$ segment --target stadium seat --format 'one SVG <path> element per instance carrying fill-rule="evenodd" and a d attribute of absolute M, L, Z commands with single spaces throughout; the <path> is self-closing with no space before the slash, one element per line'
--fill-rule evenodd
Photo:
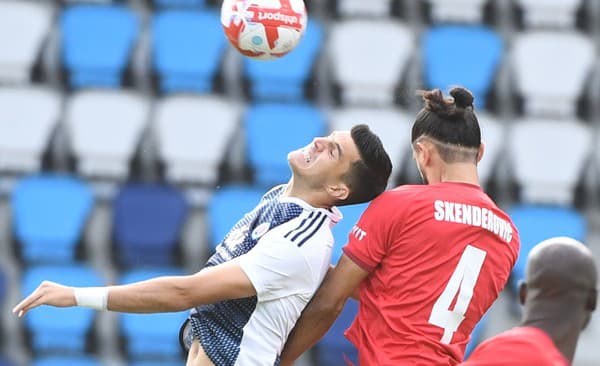
<path fill-rule="evenodd" d="M 241 108 L 225 99 L 214 96 L 175 95 L 163 98 L 156 106 L 154 129 L 158 146 L 158 153 L 166 168 L 166 176 L 169 181 L 176 183 L 197 183 L 212 186 L 218 181 L 219 166 L 223 161 L 234 134 L 239 127 L 240 123 Z"/>
<path fill-rule="evenodd" d="M 153 59 L 153 66 L 159 78 L 159 88 L 162 93 L 184 92 L 209 93 L 213 87 L 213 81 L 223 57 L 227 40 L 223 35 L 219 17 L 213 10 L 197 11 L 169 10 L 160 12 L 155 15 L 152 23 Z"/>
<path fill-rule="evenodd" d="M 7 285 L 6 275 L 3 267 L 1 265 L 0 267 L 0 307 L 3 303 L 4 305 L 4 300 L 8 291 Z M 2 319 L 0 319 L 0 326 L 2 323 Z"/>
<path fill-rule="evenodd" d="M 570 120 L 557 120 L 527 119 L 514 122 L 507 140 L 507 149 L 515 180 L 521 189 L 521 201 L 528 203 L 540 203 L 566 205 L 573 205 L 575 189 L 582 176 L 585 166 L 592 154 L 592 133 L 590 127 L 581 122 Z"/>
<path fill-rule="evenodd" d="M 473 23 L 481 23 L 483 19 L 483 8 L 488 0 L 427 0 L 431 5 L 431 17 L 433 22 L 437 23 L 450 22 Z"/>
<path fill-rule="evenodd" d="M 477 346 L 480 343 L 484 340 L 485 333 L 488 322 L 489 315 L 489 311 L 487 311 L 480 320 L 475 326 L 471 334 L 470 339 L 465 350 L 465 354 L 464 359 L 467 360 L 471 353 Z"/>
<path fill-rule="evenodd" d="M 337 13 L 343 17 L 367 16 L 372 17 L 389 17 L 391 12 L 392 0 L 372 0 L 368 1 L 360 0 L 345 0 L 341 1 L 337 1 Z"/>
<path fill-rule="evenodd" d="M 95 310 L 84 308 L 60 308 L 45 306 L 29 313 L 24 318 L 25 325 L 31 335 L 31 346 L 35 354 L 46 354 L 55 353 L 63 355 L 70 355 L 83 354 L 85 350 L 86 336 L 92 329 L 95 316 Z M 27 296 L 32 292 L 45 280 L 57 282 L 69 286 L 97 286 L 104 285 L 102 278 L 88 266 L 75 264 L 69 265 L 64 264 L 57 266 L 36 266 L 25 269 L 22 280 L 22 296 Z"/>
<path fill-rule="evenodd" d="M 486 107 L 486 96 L 491 89 L 496 72 L 503 54 L 503 42 L 500 36 L 492 30 L 484 26 L 468 25 L 445 25 L 434 27 L 428 30 L 424 36 L 422 46 L 423 71 L 426 84 L 430 88 L 437 88 L 446 91 L 455 85 L 461 85 L 472 91 L 475 97 L 475 107 L 480 108 Z"/>
<path fill-rule="evenodd" d="M 157 361 L 162 360 L 167 361 L 180 358 L 181 352 L 178 335 L 180 327 L 188 315 L 187 311 L 169 313 L 153 314 L 120 314 L 120 324 L 122 333 L 125 337 L 127 354 L 131 360 L 152 360 Z M 163 276 L 182 275 L 180 270 L 173 268 L 148 268 L 129 271 L 122 275 L 119 283 L 124 284 L 146 280 L 151 278 Z M 161 361 L 161 365 L 166 364 Z"/>
<path fill-rule="evenodd" d="M 254 171 L 254 182 L 264 187 L 268 187 L 278 184 L 287 183 L 291 176 L 287 158 L 289 152 L 303 147 L 309 144 L 315 137 L 324 136 L 326 132 L 326 122 L 321 112 L 313 106 L 308 104 L 289 105 L 281 104 L 261 104 L 252 106 L 248 109 L 245 119 L 245 132 L 248 163 Z"/>
<path fill-rule="evenodd" d="M 358 204 L 340 207 L 339 208 L 343 215 L 343 219 L 333 227 L 334 243 L 332 254 L 332 264 L 336 264 L 339 260 L 343 253 L 342 249 L 348 242 L 350 234 L 355 224 L 357 223 L 361 216 L 368 206 L 367 202 L 362 204 Z"/>
<path fill-rule="evenodd" d="M 74 88 L 89 87 L 106 87 L 113 88 L 122 85 L 123 77 L 138 36 L 139 28 L 139 21 L 133 12 L 123 5 L 103 4 L 80 4 L 66 7 L 61 14 L 60 25 L 63 62 L 69 73 L 69 85 Z"/>
<path fill-rule="evenodd" d="M 11 366 L 15 365 L 9 358 L 5 357 L 2 355 L 0 355 L 0 366 Z"/>
<path fill-rule="evenodd" d="M 398 85 L 413 49 L 414 36 L 411 30 L 402 23 L 390 20 L 348 20 L 332 24 L 328 44 L 328 52 L 330 56 L 330 66 L 333 79 L 341 88 L 341 102 L 347 104 L 361 104 L 388 105 L 394 103 L 395 89 Z"/>
<path fill-rule="evenodd" d="M 503 123 L 490 114 L 483 112 L 478 112 L 477 115 L 481 131 L 481 137 L 484 144 L 484 154 L 482 159 L 478 165 L 478 172 L 479 178 L 482 184 L 487 184 L 494 174 L 496 166 L 503 154 L 505 147 L 505 143 L 506 129 Z"/>
<path fill-rule="evenodd" d="M 146 98 L 134 92 L 118 90 L 84 90 L 74 94 L 69 98 L 66 108 L 66 125 L 72 150 L 77 160 L 77 169 L 80 174 L 89 177 L 100 177 L 123 180 L 129 175 L 129 165 L 137 147 L 143 131 L 148 123 L 150 108 L 150 103 Z"/>
<path fill-rule="evenodd" d="M 181 360 L 173 361 L 169 361 L 164 360 L 160 361 L 137 361 L 129 362 L 128 365 L 131 366 L 181 366 L 182 362 Z"/>
<path fill-rule="evenodd" d="M 528 253 L 538 243 L 549 238 L 559 236 L 567 236 L 575 239 L 584 242 L 587 236 L 587 223 L 584 216 L 578 211 L 568 207 L 555 206 L 551 205 L 536 205 L 520 204 L 510 208 L 508 212 L 518 230 L 521 241 L 520 253 L 512 272 L 511 283 L 514 292 L 518 289 L 519 282 L 525 277 L 525 272 Z"/>
<path fill-rule="evenodd" d="M 393 167 L 389 184 L 393 187 L 394 181 L 401 171 L 407 155 L 410 151 L 410 131 L 414 117 L 402 110 L 381 108 L 374 109 L 358 108 L 341 108 L 330 114 L 330 130 L 349 130 L 355 125 L 361 123 L 365 123 L 379 136 L 382 141 L 384 146 L 392 161 Z"/>
<path fill-rule="evenodd" d="M 180 238 L 182 228 L 187 218 L 187 205 L 183 194 L 173 187 L 159 184 L 140 184 L 130 183 L 121 188 L 114 200 L 114 233 L 117 261 L 126 268 L 145 266 L 173 265 L 176 261 L 175 250 Z"/>
<path fill-rule="evenodd" d="M 206 4 L 206 0 L 154 0 L 154 2 L 155 6 L 160 7 L 201 7 L 205 5 Z"/>
<path fill-rule="evenodd" d="M 304 99 L 305 87 L 312 71 L 323 42 L 324 36 L 322 26 L 317 20 L 309 20 L 305 34 L 299 45 L 289 54 L 281 58 L 267 62 L 248 58 L 244 58 L 244 64 L 246 76 L 249 80 L 251 89 L 250 94 L 254 101 L 300 101 Z"/>
<path fill-rule="evenodd" d="M 319 342 L 316 346 L 316 361 L 317 366 L 345 366 L 351 364 L 346 361 L 348 360 L 358 365 L 358 352 L 352 343 L 345 338 L 344 333 L 351 325 L 358 311 L 359 304 L 356 300 L 349 299 L 346 303 L 344 308 L 337 318 L 332 326 Z"/>
<path fill-rule="evenodd" d="M 34 366 L 100 366 L 102 365 L 97 359 L 89 357 L 46 357 L 34 359 L 31 365 Z"/>
<path fill-rule="evenodd" d="M 24 261 L 30 263 L 68 263 L 73 261 L 76 256 L 75 248 L 80 239 L 83 230 L 93 205 L 93 199 L 91 191 L 85 183 L 74 177 L 54 174 L 44 174 L 24 178 L 18 182 L 12 194 L 13 227 L 16 238 L 21 245 L 21 254 Z"/>
<path fill-rule="evenodd" d="M 222 241 L 231 229 L 244 215 L 252 210 L 260 201 L 265 191 L 261 189 L 251 186 L 229 185 L 218 188 L 214 193 L 209 202 L 207 209 L 207 220 L 209 231 L 209 246 L 211 253 L 215 250 L 216 246 Z"/>
<path fill-rule="evenodd" d="M 0 89 L 0 171 L 17 173 L 34 172 L 40 169 L 43 155 L 50 142 L 52 134 L 59 120 L 61 113 L 61 97 L 56 91 L 46 88 L 28 87 L 12 88 L 6 87 Z"/>
<path fill-rule="evenodd" d="M 524 98 L 524 110 L 527 115 L 538 116 L 573 117 L 576 113 L 577 101 L 583 92 L 584 88 L 596 59 L 594 42 L 588 37 L 576 32 L 569 32 L 531 31 L 522 33 L 515 38 L 512 53 L 512 61 L 517 92 Z"/>
<path fill-rule="evenodd" d="M 28 83 L 31 79 L 32 70 L 41 52 L 42 45 L 50 28 L 52 20 L 53 7 L 50 2 L 38 1 L 7 0 L 0 2 L 0 83 Z"/>
<path fill-rule="evenodd" d="M 577 10 L 583 2 L 582 0 L 516 0 L 517 5 L 524 11 L 524 22 L 526 27 L 537 27 L 542 28 L 555 27 L 566 28 L 575 26 L 576 14 Z"/>

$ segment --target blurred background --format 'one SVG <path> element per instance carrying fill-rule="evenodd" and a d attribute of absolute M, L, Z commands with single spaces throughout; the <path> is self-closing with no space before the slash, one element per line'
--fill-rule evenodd
<path fill-rule="evenodd" d="M 568 235 L 585 242 L 600 258 L 600 102 L 600 75 L 598 51 L 600 40 L 600 0 L 307 0 L 310 22 L 299 48 L 279 61 L 259 62 L 240 57 L 225 41 L 218 17 L 219 0 L 150 0 L 104 1 L 0 0 L 0 303 L 0 365 L 145 365 L 183 365 L 178 343 L 178 329 L 186 314 L 124 315 L 80 309 L 39 308 L 20 321 L 8 310 L 45 279 L 83 286 L 126 283 L 165 274 L 189 273 L 199 270 L 232 224 L 256 203 L 265 189 L 288 180 L 287 152 L 307 144 L 314 137 L 364 121 L 380 135 L 394 161 L 393 185 L 420 181 L 410 155 L 409 130 L 421 103 L 415 90 L 463 85 L 473 91 L 487 151 L 479 169 L 485 190 L 513 217 L 522 237 L 521 257 L 504 292 L 475 330 L 470 346 L 519 323 L 520 309 L 514 295 L 529 249 L 540 240 L 557 235 Z M 297 364 L 306 366 L 343 365 L 344 355 L 355 359 L 355 352 L 341 334 L 356 313 L 356 303 L 350 302 L 328 335 Z M 600 365 L 600 322 L 598 314 L 580 339 L 575 365 Z M 341 208 L 346 218 L 335 228 L 336 244 L 334 263 L 352 226 L 366 205 Z"/>

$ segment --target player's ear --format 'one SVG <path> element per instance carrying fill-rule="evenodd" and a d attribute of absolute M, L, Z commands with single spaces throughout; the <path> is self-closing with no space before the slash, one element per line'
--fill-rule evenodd
<path fill-rule="evenodd" d="M 589 292 L 587 301 L 586 306 L 586 310 L 590 311 L 591 312 L 595 311 L 597 306 L 597 298 L 598 294 L 596 289 L 591 289 Z"/>
<path fill-rule="evenodd" d="M 336 200 L 342 201 L 347 199 L 350 193 L 350 190 L 348 186 L 343 182 L 339 182 L 338 184 L 333 185 L 329 185 L 327 186 L 327 190 L 328 194 Z"/>
<path fill-rule="evenodd" d="M 424 166 L 428 164 L 431 157 L 431 154 L 430 147 L 425 144 L 424 141 L 419 141 L 414 144 L 414 152 L 415 160 L 423 166 Z"/>
<path fill-rule="evenodd" d="M 483 141 L 482 141 L 479 148 L 477 156 L 477 163 L 479 163 L 483 157 L 485 150 L 485 145 Z"/>
<path fill-rule="evenodd" d="M 527 284 L 525 281 L 521 281 L 519 285 L 519 301 L 521 305 L 525 305 L 526 298 L 527 294 Z"/>

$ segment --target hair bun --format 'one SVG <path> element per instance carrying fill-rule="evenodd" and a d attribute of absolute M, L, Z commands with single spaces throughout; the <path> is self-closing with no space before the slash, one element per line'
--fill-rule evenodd
<path fill-rule="evenodd" d="M 474 97 L 471 92 L 466 89 L 462 87 L 454 87 L 449 93 L 454 99 L 454 103 L 460 108 L 473 107 Z"/>

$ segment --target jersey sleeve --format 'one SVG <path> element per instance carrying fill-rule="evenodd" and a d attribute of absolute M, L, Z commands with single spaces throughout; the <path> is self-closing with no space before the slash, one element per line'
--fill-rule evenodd
<path fill-rule="evenodd" d="M 293 295 L 310 293 L 312 288 L 311 281 L 311 269 L 304 255 L 297 246 L 287 239 L 279 237 L 263 237 L 253 249 L 238 258 L 238 263 L 253 285 L 257 293 L 258 301 L 268 301 Z"/>
<path fill-rule="evenodd" d="M 352 229 L 348 236 L 349 237 L 347 245 L 343 248 L 344 254 L 363 269 L 369 272 L 375 269 L 386 255 L 390 244 L 388 239 L 392 225 L 394 225 L 387 208 L 385 193 L 375 200 L 371 202 L 367 208 Z"/>

